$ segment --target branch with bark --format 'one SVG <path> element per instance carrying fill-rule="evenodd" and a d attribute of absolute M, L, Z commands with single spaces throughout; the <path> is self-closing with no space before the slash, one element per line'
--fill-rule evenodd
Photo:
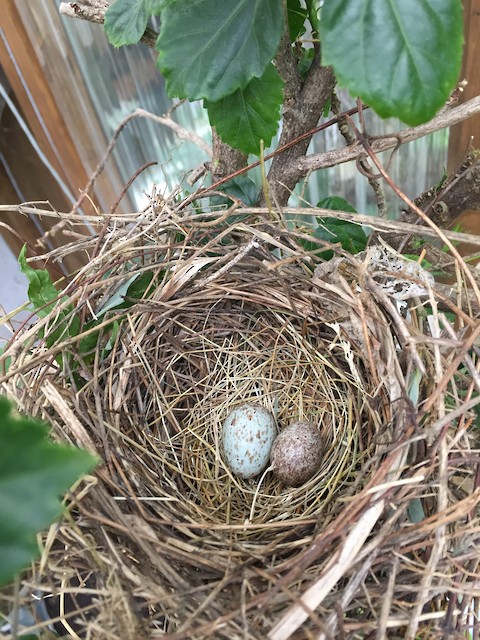
<path fill-rule="evenodd" d="M 268 176 L 268 181 L 271 197 L 278 205 L 283 206 L 287 204 L 291 192 L 299 180 L 295 174 L 290 168 L 295 166 L 299 159 L 304 158 L 312 137 L 302 135 L 315 128 L 323 112 L 326 103 L 332 94 L 335 84 L 335 77 L 332 69 L 321 65 L 319 47 L 315 52 L 311 66 L 304 81 L 300 76 L 291 45 L 287 21 L 285 31 L 275 61 L 276 66 L 285 84 L 284 93 L 282 130 L 279 143 L 280 147 L 301 138 L 297 144 L 290 146 L 286 152 L 274 157 Z M 260 202 L 265 203 L 265 194 Z"/>

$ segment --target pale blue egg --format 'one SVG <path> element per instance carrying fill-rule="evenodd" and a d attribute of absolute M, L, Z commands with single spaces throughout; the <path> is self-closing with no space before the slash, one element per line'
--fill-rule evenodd
<path fill-rule="evenodd" d="M 223 451 L 226 464 L 233 473 L 243 478 L 252 478 L 260 474 L 268 465 L 272 447 L 277 431 L 273 415 L 261 405 L 245 404 L 231 411 L 224 423 L 222 438 Z"/>

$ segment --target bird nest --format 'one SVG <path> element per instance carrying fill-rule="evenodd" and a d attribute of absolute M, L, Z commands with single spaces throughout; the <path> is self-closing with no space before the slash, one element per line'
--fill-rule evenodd
<path fill-rule="evenodd" d="M 449 323 L 438 311 L 429 280 L 408 272 L 415 297 L 399 305 L 395 295 L 404 285 L 371 267 L 372 253 L 355 256 L 341 253 L 325 264 L 305 248 L 306 232 L 280 219 L 199 212 L 154 201 L 142 215 L 106 217 L 97 237 L 80 238 L 48 257 L 58 260 L 73 251 L 87 252 L 91 261 L 67 284 L 53 311 L 14 336 L 4 355 L 12 358 L 9 370 L 2 377 L 3 389 L 16 398 L 20 409 L 49 421 L 57 437 L 96 452 L 102 460 L 94 476 L 86 478 L 70 493 L 66 515 L 42 538 L 42 559 L 28 575 L 29 589 L 44 603 L 57 627 L 78 638 L 240 638 L 244 639 L 413 637 L 419 627 L 425 639 L 472 626 L 478 592 L 478 527 L 476 475 L 478 456 L 468 432 L 474 429 L 476 354 L 454 334 L 442 338 L 439 322 Z M 323 454 L 321 466 L 311 479 L 299 487 L 284 486 L 270 470 L 251 480 L 232 475 L 222 450 L 222 426 L 229 412 L 246 402 L 261 405 L 274 414 L 279 430 L 294 421 L 310 421 L 321 431 Z"/>

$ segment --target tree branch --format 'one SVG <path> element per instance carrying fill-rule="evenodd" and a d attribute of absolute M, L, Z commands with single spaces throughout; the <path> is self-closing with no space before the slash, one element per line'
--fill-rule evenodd
<path fill-rule="evenodd" d="M 319 55 L 315 55 L 306 79 L 302 82 L 293 53 L 288 30 L 288 21 L 286 20 L 285 29 L 275 61 L 276 66 L 285 83 L 282 132 L 280 137 L 279 146 L 285 145 L 316 126 L 321 116 L 326 102 L 332 92 L 335 82 L 334 74 L 330 67 L 321 67 Z M 312 136 L 308 136 L 278 156 L 274 157 L 268 176 L 269 187 L 274 201 L 280 205 L 285 205 L 295 185 L 298 181 L 292 171 L 289 177 L 288 167 L 296 165 L 296 161 L 306 153 Z M 265 203 L 264 196 L 261 203 Z"/>
<path fill-rule="evenodd" d="M 100 24 L 104 24 L 105 13 L 112 2 L 104 0 L 85 0 L 82 2 L 62 2 L 59 7 L 59 13 L 68 17 L 82 19 L 93 23 Z M 153 49 L 159 34 L 150 28 L 147 28 L 140 41 Z"/>
<path fill-rule="evenodd" d="M 380 138 L 374 139 L 371 143 L 372 151 L 377 154 L 396 147 L 399 143 L 407 143 L 439 130 L 452 126 L 480 112 L 480 95 L 456 107 L 445 107 L 430 121 L 417 127 L 407 128 Z M 310 172 L 355 160 L 366 153 L 360 143 L 356 143 L 345 148 L 318 154 L 313 154 L 306 157 L 298 158 L 290 168 L 290 181 L 295 178 L 297 183 L 304 175 Z"/>
<path fill-rule="evenodd" d="M 437 230 L 424 226 L 420 226 L 410 223 L 401 222 L 396 220 L 390 220 L 365 214 L 355 213 L 319 208 L 308 207 L 284 207 L 282 213 L 291 216 L 298 216 L 301 221 L 302 216 L 308 215 L 314 217 L 329 218 L 351 222 L 355 224 L 367 226 L 379 231 L 388 231 L 397 233 L 413 233 L 419 237 L 431 238 L 438 239 L 439 236 Z M 441 230 L 446 237 L 456 243 L 469 243 L 474 244 L 480 247 L 480 236 L 475 234 L 466 233 L 449 230 Z M 236 209 L 235 213 L 239 215 L 256 216 L 261 216 L 268 219 L 269 213 L 268 208 L 262 207 L 241 207 Z"/>
<path fill-rule="evenodd" d="M 235 173 L 247 165 L 248 156 L 242 152 L 229 146 L 228 144 L 224 143 L 218 135 L 214 127 L 212 127 L 212 141 L 213 153 L 210 167 L 213 184 L 230 175 Z"/>
<path fill-rule="evenodd" d="M 59 7 L 59 13 L 73 18 L 78 18 L 100 24 L 104 22 L 105 13 L 111 3 L 104 0 L 87 0 L 84 2 L 62 2 Z"/>
<path fill-rule="evenodd" d="M 275 58 L 275 65 L 284 83 L 283 116 L 284 120 L 288 121 L 297 116 L 295 109 L 297 100 L 301 90 L 302 80 L 298 70 L 298 65 L 291 46 L 288 19 L 286 16 L 283 33 L 277 54 Z M 283 5 L 284 14 L 287 16 L 286 1 L 284 0 Z"/>

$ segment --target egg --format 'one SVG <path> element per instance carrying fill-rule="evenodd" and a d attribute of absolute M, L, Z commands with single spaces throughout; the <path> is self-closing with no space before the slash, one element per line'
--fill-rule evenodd
<path fill-rule="evenodd" d="M 223 426 L 222 441 L 223 451 L 226 464 L 233 473 L 243 478 L 252 478 L 260 474 L 268 466 L 272 445 L 277 434 L 274 416 L 262 406 L 247 403 L 232 410 L 226 419 Z"/>
<path fill-rule="evenodd" d="M 316 473 L 320 466 L 322 458 L 322 442 L 320 432 L 313 424 L 306 422 L 295 422 L 287 427 L 278 435 L 273 444 L 271 452 L 270 461 L 273 468 L 273 472 L 284 484 L 296 487 L 301 485 L 311 478 Z"/>

